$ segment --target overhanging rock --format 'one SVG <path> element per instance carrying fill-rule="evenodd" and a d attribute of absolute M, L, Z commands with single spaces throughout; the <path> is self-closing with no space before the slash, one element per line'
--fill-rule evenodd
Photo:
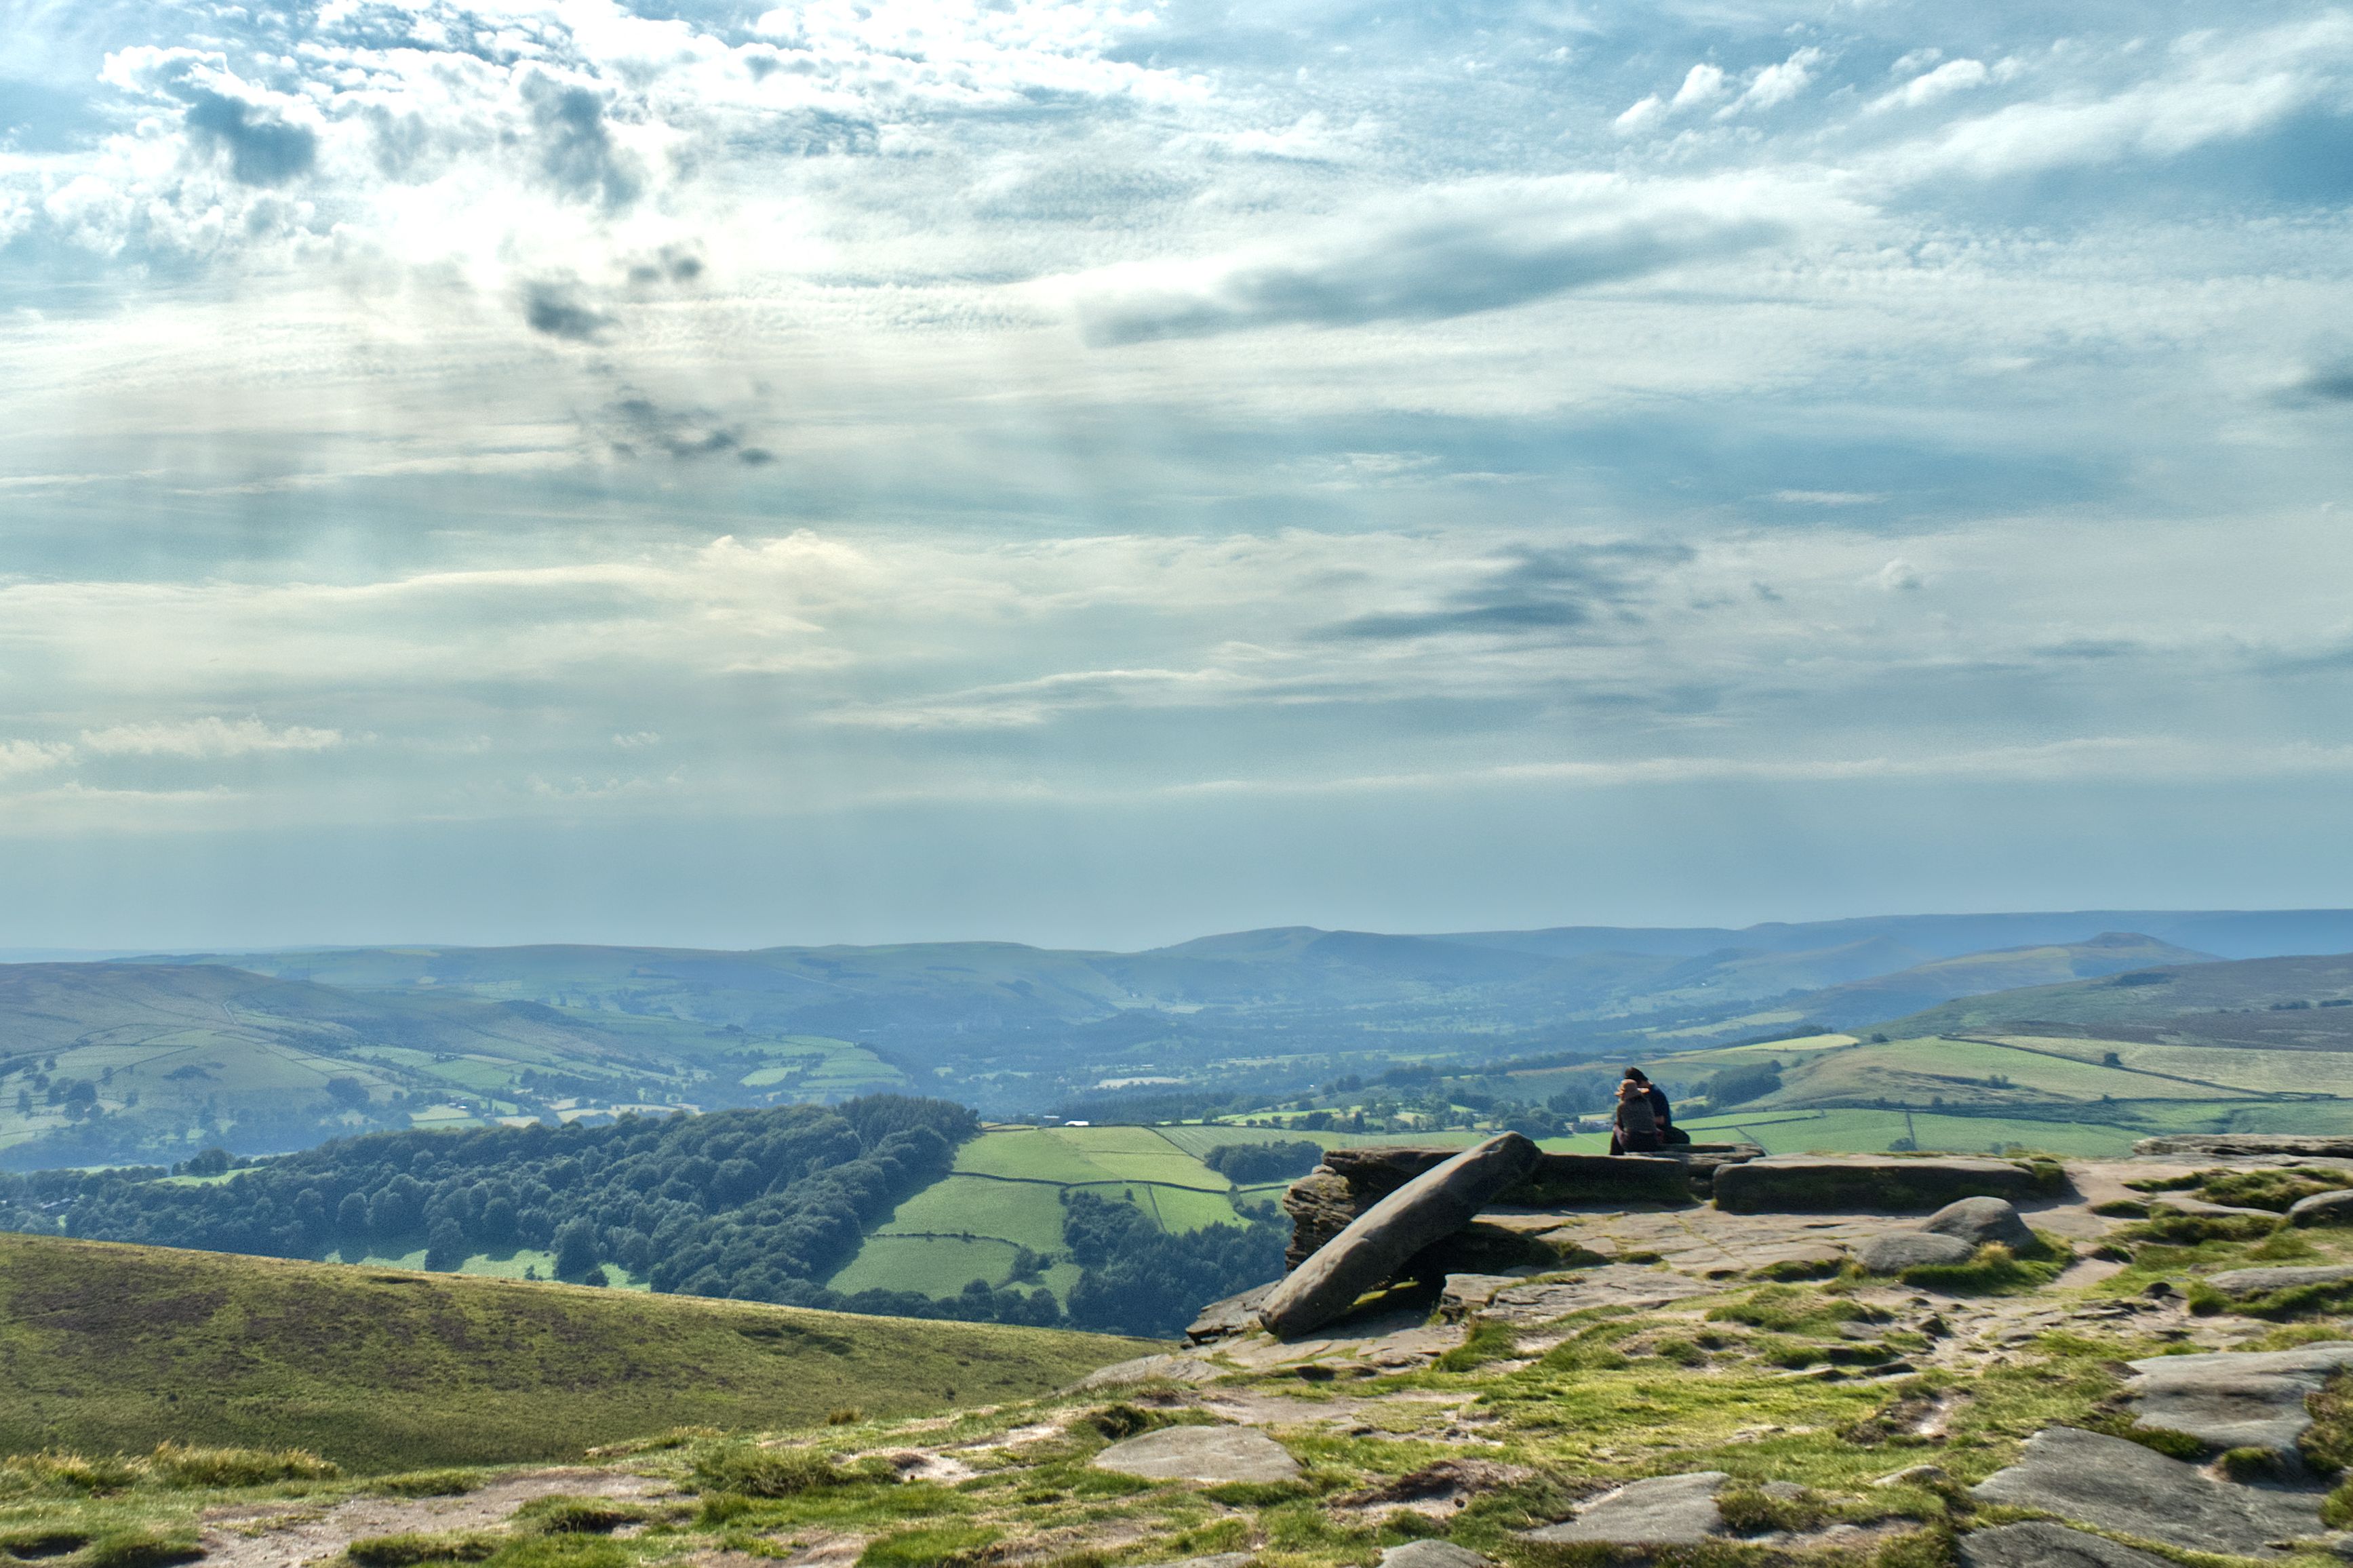
<path fill-rule="evenodd" d="M 1301 1334 L 1344 1315 L 1361 1295 L 1382 1285 L 1421 1249 L 1462 1229 L 1497 1194 L 1525 1180 L 1541 1156 L 1535 1145 L 1523 1135 L 1507 1132 L 1442 1160 L 1397 1188 L 1317 1249 L 1284 1280 L 1259 1309 L 1261 1323 L 1280 1338 Z"/>

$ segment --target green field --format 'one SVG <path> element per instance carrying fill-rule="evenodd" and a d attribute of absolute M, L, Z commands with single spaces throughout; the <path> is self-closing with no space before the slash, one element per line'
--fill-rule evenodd
<path fill-rule="evenodd" d="M 200 1444 L 308 1447 L 356 1470 L 576 1457 L 586 1447 L 691 1424 L 742 1428 L 808 1426 L 840 1405 L 902 1415 L 1034 1395 L 1148 1347 L 1144 1342 L 1062 1331 L 821 1313 L 756 1304 L 132 1247 L 0 1233 L 0 1355 L 10 1386 L 0 1405 L 0 1454 L 58 1447 L 91 1452 L 142 1451 L 168 1437 Z"/>
<path fill-rule="evenodd" d="M 1274 1141 L 1293 1136 L 1276 1130 L 1197 1126 L 993 1128 L 959 1148 L 954 1173 L 901 1204 L 828 1285 L 843 1293 L 871 1289 L 918 1291 L 937 1297 L 953 1295 L 976 1277 L 996 1286 L 1008 1282 L 1018 1246 L 1052 1258 L 1062 1248 L 1062 1191 L 1074 1187 L 1134 1203 L 1170 1233 L 1241 1223 L 1234 1200 L 1261 1203 L 1279 1196 L 1286 1183 L 1277 1182 L 1238 1190 L 1198 1158 L 1220 1143 Z M 1064 1262 L 1048 1270 L 1042 1280 L 1060 1297 L 1076 1280 L 1078 1269 Z M 1327 1134 L 1298 1134 L 1325 1144 L 1381 1140 Z"/>

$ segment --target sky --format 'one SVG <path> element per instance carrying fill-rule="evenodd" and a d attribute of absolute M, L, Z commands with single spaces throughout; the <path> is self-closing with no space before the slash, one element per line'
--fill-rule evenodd
<path fill-rule="evenodd" d="M 0 945 L 111 948 L 588 940 L 711 945 L 983 938 L 1121 948 L 1286 922 L 1407 931 L 2073 907 L 2288 907 L 2353 904 L 2353 10 L 2295 4 L 1514 3 L 880 0 L 185 5 L 0 0 Z"/>

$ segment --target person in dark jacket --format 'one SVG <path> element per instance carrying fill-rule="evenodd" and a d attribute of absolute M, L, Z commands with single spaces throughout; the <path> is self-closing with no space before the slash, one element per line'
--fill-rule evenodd
<path fill-rule="evenodd" d="M 1616 1154 L 1654 1152 L 1670 1143 L 1689 1142 L 1689 1138 L 1672 1127 L 1670 1100 L 1638 1067 L 1625 1068 L 1620 1088 L 1619 1111 L 1613 1128 L 1610 1152 Z M 1646 1119 L 1651 1126 L 1648 1142 L 1638 1144 L 1628 1138 L 1628 1116 L 1625 1106 L 1630 1092 L 1638 1096 L 1645 1102 L 1649 1113 Z"/>
<path fill-rule="evenodd" d="M 1630 1079 L 1620 1083 L 1611 1146 L 1612 1154 L 1656 1152 L 1662 1145 L 1662 1128 L 1641 1085 Z"/>

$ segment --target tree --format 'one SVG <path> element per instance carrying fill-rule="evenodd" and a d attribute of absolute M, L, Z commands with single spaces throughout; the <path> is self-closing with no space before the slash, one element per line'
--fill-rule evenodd
<path fill-rule="evenodd" d="M 556 1231 L 554 1272 L 558 1279 L 574 1279 L 584 1276 L 597 1264 L 596 1227 L 586 1218 L 575 1218 L 565 1223 Z"/>
<path fill-rule="evenodd" d="M 335 1212 L 335 1226 L 338 1234 L 348 1243 L 364 1242 L 369 1228 L 369 1214 L 367 1201 L 361 1193 L 355 1191 L 345 1194 Z"/>
<path fill-rule="evenodd" d="M 467 1245 L 463 1231 L 455 1220 L 444 1217 L 432 1223 L 429 1232 L 425 1265 L 428 1270 L 449 1271 L 456 1269 L 467 1256 Z"/>

